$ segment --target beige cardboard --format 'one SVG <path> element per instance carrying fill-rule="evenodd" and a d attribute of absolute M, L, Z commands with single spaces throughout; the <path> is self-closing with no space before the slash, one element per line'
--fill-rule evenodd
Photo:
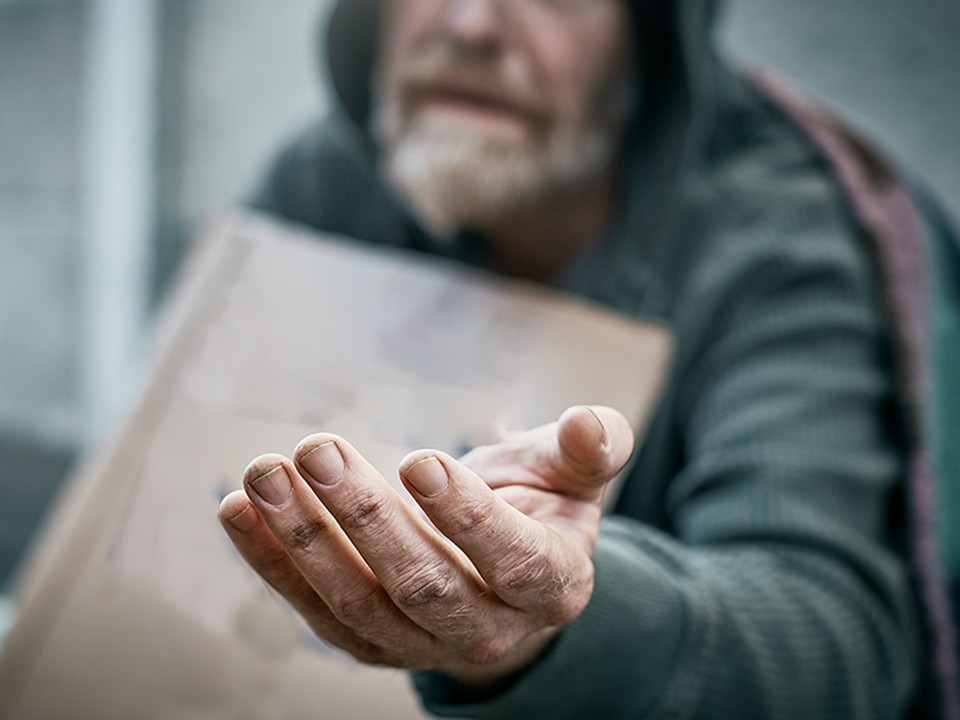
<path fill-rule="evenodd" d="M 626 413 L 641 433 L 662 382 L 670 348 L 669 333 L 527 283 L 494 278 L 449 263 L 330 238 L 318 238 L 255 216 L 235 215 L 214 224 L 191 259 L 159 329 L 149 381 L 127 424 L 72 483 L 40 545 L 18 594 L 20 616 L 0 655 L 0 717 L 15 720 L 170 718 L 424 718 L 403 672 L 364 667 L 321 644 L 239 559 L 214 518 L 219 497 L 238 486 L 245 463 L 262 451 L 289 453 L 302 436 L 322 429 L 343 434 L 399 488 L 394 471 L 406 452 L 426 445 L 457 453 L 507 433 L 551 421 L 572 403 L 609 404 Z"/>

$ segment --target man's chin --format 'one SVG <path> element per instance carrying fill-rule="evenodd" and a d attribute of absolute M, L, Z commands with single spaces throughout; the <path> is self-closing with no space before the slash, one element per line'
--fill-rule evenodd
<path fill-rule="evenodd" d="M 586 134 L 575 142 L 556 144 L 550 148 L 545 140 L 496 131 L 481 123 L 464 123 L 452 113 L 418 114 L 416 120 L 404 134 L 391 143 L 384 157 L 386 179 L 414 210 L 428 230 L 440 236 L 466 227 L 483 232 L 501 225 L 506 220 L 580 191 L 601 176 L 611 161 L 611 144 L 600 133 Z"/>
<path fill-rule="evenodd" d="M 451 172 L 448 167 L 446 172 L 439 172 L 415 182 L 401 182 L 398 188 L 424 225 L 432 233 L 438 235 L 449 235 L 466 228 L 484 232 L 494 229 L 529 204 L 525 199 L 531 194 L 527 187 L 511 182 L 514 178 L 499 176 L 478 177 L 472 168 L 470 173 Z"/>
<path fill-rule="evenodd" d="M 495 133 L 479 132 L 469 123 L 431 122 L 429 128 L 410 134 L 395 146 L 386 159 L 385 169 L 389 183 L 405 198 L 428 229 L 435 234 L 449 234 L 465 226 L 481 230 L 493 225 L 539 192 L 546 183 L 542 159 L 525 144 Z"/>

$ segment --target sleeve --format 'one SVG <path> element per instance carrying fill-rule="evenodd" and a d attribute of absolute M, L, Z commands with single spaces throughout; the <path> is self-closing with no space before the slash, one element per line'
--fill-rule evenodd
<path fill-rule="evenodd" d="M 915 687 L 919 632 L 905 564 L 891 518 L 904 470 L 903 442 L 898 438 L 887 322 L 878 286 L 867 255 L 839 218 L 824 219 L 821 205 L 744 235 L 729 234 L 697 272 L 675 317 L 678 345 L 675 372 L 665 399 L 668 422 L 676 424 L 683 456 L 664 493 L 669 533 L 624 516 L 605 519 L 595 553 L 596 585 L 590 605 L 536 664 L 492 697 L 478 697 L 437 673 L 418 673 L 414 679 L 428 710 L 444 716 L 498 718 L 858 718 L 903 718 Z M 630 482 L 656 482 L 644 476 Z"/>

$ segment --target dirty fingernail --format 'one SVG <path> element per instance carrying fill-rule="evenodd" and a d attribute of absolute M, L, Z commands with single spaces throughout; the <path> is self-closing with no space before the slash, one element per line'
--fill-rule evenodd
<path fill-rule="evenodd" d="M 257 524 L 257 518 L 256 511 L 251 504 L 247 504 L 241 511 L 233 516 L 228 518 L 228 522 L 236 529 L 242 532 L 247 532 L 253 529 Z"/>
<path fill-rule="evenodd" d="M 420 494 L 426 497 L 433 497 L 443 492 L 448 487 L 448 476 L 445 469 L 435 456 L 430 456 L 419 461 L 409 468 L 405 474 L 406 479 L 417 489 Z"/>
<path fill-rule="evenodd" d="M 280 465 L 250 482 L 250 486 L 261 499 L 271 505 L 280 505 L 287 500 L 292 491 L 292 485 L 284 467 Z"/>
<path fill-rule="evenodd" d="M 343 457 L 335 441 L 330 440 L 321 444 L 300 458 L 300 464 L 310 477 L 318 483 L 326 486 L 333 485 L 341 479 L 344 473 L 345 466 Z"/>

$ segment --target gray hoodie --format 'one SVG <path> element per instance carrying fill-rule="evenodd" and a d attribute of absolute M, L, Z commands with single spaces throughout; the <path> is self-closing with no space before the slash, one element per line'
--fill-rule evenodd
<path fill-rule="evenodd" d="M 604 521 L 595 555 L 596 589 L 589 605 L 530 669 L 492 689 L 473 691 L 436 672 L 415 673 L 414 680 L 428 709 L 444 716 L 489 718 L 902 718 L 910 711 L 936 713 L 936 689 L 920 692 L 926 644 L 911 575 L 904 505 L 910 441 L 898 395 L 893 321 L 870 241 L 824 157 L 773 103 L 719 61 L 708 38 L 714 4 L 703 0 L 635 2 L 643 102 L 620 155 L 628 182 L 616 219 L 604 239 L 576 260 L 554 284 L 632 315 L 668 324 L 677 338 L 670 380 L 613 515 Z M 252 204 L 303 225 L 372 242 L 445 255 L 486 268 L 492 265 L 483 238 L 466 232 L 451 245 L 434 243 L 377 174 L 377 150 L 367 129 L 377 17 L 375 0 L 341 1 L 329 23 L 327 64 L 335 92 L 334 110 L 292 142 L 276 159 Z"/>

